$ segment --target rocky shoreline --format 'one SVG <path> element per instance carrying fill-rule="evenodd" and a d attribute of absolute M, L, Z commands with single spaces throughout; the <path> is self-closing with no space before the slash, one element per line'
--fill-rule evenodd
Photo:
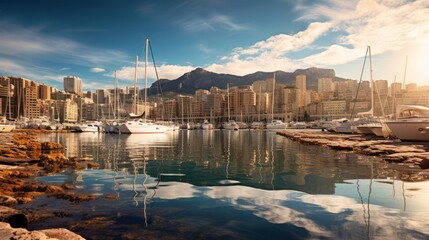
<path fill-rule="evenodd" d="M 27 231 L 28 223 L 40 220 L 46 217 L 24 212 L 13 208 L 19 204 L 29 203 L 34 199 L 43 195 L 64 199 L 74 202 L 86 201 L 96 199 L 94 195 L 76 194 L 73 190 L 73 186 L 65 184 L 61 186 L 47 185 L 32 181 L 35 177 L 47 175 L 59 172 L 67 168 L 80 169 L 97 167 L 97 163 L 89 162 L 85 159 L 71 158 L 67 158 L 62 151 L 63 147 L 61 144 L 53 142 L 40 142 L 37 134 L 33 131 L 24 132 L 4 133 L 0 134 L 0 236 L 10 239 L 83 239 L 82 237 L 66 229 L 52 229 L 32 231 Z"/>
<path fill-rule="evenodd" d="M 277 134 L 301 143 L 315 145 L 325 146 L 335 150 L 350 151 L 355 153 L 373 156 L 377 156 L 390 163 L 389 168 L 406 171 L 410 171 L 418 173 L 413 175 L 419 177 L 413 177 L 402 179 L 407 181 L 421 181 L 429 179 L 429 143 L 423 142 L 404 142 L 394 139 L 388 139 L 372 136 L 368 136 L 356 134 L 340 134 L 321 131 L 295 131 L 286 130 L 282 131 L 278 131 Z"/>

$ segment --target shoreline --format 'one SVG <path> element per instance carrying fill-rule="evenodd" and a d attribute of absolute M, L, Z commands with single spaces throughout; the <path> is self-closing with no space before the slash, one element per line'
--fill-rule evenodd
<path fill-rule="evenodd" d="M 57 229 L 49 229 L 29 231 L 27 229 L 29 223 L 43 220 L 44 216 L 21 211 L 14 208 L 17 205 L 29 203 L 34 199 L 44 195 L 61 199 L 65 199 L 73 202 L 88 201 L 97 198 L 93 195 L 77 194 L 73 192 L 73 187 L 66 184 L 61 186 L 40 184 L 33 181 L 37 177 L 57 173 L 68 168 L 81 169 L 97 167 L 97 164 L 82 159 L 74 158 L 67 158 L 64 154 L 62 145 L 55 142 L 40 142 L 39 137 L 35 134 L 46 133 L 37 129 L 27 131 L 16 131 L 9 133 L 4 133 L 0 134 L 0 231 L 5 237 L 26 238 L 31 239 L 35 238 L 50 239 L 84 239 L 81 236 L 63 228 Z"/>
<path fill-rule="evenodd" d="M 289 130 L 276 131 L 277 134 L 297 142 L 304 144 L 324 146 L 335 150 L 352 152 L 356 154 L 360 154 L 378 157 L 389 163 L 388 168 L 401 171 L 410 171 L 416 174 L 401 178 L 403 181 L 424 181 L 429 179 L 429 143 L 425 142 L 404 142 L 394 139 L 387 139 L 374 136 L 367 136 L 359 134 L 342 134 L 313 130 L 309 131 Z"/>

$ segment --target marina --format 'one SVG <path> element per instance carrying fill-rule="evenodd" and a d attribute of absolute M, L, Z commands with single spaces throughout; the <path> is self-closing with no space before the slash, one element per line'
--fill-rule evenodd
<path fill-rule="evenodd" d="M 64 155 L 70 159 L 86 159 L 94 163 L 91 167 L 69 169 L 37 178 L 36 183 L 57 186 L 70 186 L 70 190 L 78 196 L 92 196 L 76 202 L 69 199 L 43 195 L 26 204 L 16 206 L 35 220 L 29 222 L 29 229 L 66 228 L 88 239 L 134 239 L 144 235 L 148 238 L 163 239 L 217 239 L 221 238 L 238 239 L 279 239 L 338 238 L 368 239 L 383 238 L 409 238 L 422 239 L 428 236 L 428 217 L 424 206 L 429 190 L 426 180 L 427 171 L 423 169 L 395 168 L 381 157 L 364 155 L 349 151 L 331 149 L 323 146 L 306 144 L 267 130 L 181 130 L 149 135 L 131 134 L 67 133 L 39 134 L 41 142 L 56 142 L 64 146 Z M 315 131 L 295 130 L 295 134 L 315 134 Z"/>

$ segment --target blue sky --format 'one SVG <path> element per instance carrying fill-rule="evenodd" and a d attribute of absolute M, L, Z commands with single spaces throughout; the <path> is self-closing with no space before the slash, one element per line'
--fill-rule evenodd
<path fill-rule="evenodd" d="M 416 82 L 420 85 L 429 85 L 429 2 L 425 0 L 408 1 L 402 0 L 316 0 L 269 0 L 265 1 L 249 0 L 195 0 L 175 1 L 171 0 L 155 1 L 78 0 L 71 1 L 59 0 L 22 1 L 3 1 L 0 5 L 0 75 L 11 75 L 23 77 L 62 88 L 62 78 L 68 74 L 82 77 L 86 90 L 113 86 L 113 73 L 116 69 L 121 86 L 133 84 L 135 56 L 139 56 L 139 80 L 143 79 L 144 47 L 145 37 L 150 38 L 160 77 L 173 79 L 199 66 L 213 72 L 243 75 L 259 71 L 293 71 L 300 68 L 312 67 L 333 68 L 340 77 L 358 80 L 367 44 L 372 46 L 374 79 L 385 79 L 392 83 L 395 75 L 398 81 L 402 81 L 404 75 L 405 59 L 408 55 L 407 82 Z M 155 78 L 153 68 L 149 68 L 150 83 Z"/>

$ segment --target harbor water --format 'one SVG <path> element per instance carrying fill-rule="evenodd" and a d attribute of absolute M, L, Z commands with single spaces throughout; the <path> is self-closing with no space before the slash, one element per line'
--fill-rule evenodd
<path fill-rule="evenodd" d="M 30 224 L 29 229 L 65 227 L 89 239 L 425 239 L 429 238 L 429 211 L 426 204 L 429 197 L 429 182 L 400 181 L 419 172 L 393 170 L 380 158 L 333 150 L 324 147 L 300 144 L 269 131 L 249 130 L 232 131 L 220 130 L 205 131 L 201 130 L 181 130 L 162 134 L 140 135 L 115 135 L 92 133 L 69 133 L 41 135 L 41 140 L 59 142 L 65 147 L 65 156 L 91 159 L 100 165 L 99 169 L 70 170 L 49 176 L 39 177 L 37 181 L 52 185 L 72 184 L 76 192 L 83 194 L 95 194 L 97 199 L 78 203 L 44 196 L 19 207 L 35 214 L 51 216 Z"/>

